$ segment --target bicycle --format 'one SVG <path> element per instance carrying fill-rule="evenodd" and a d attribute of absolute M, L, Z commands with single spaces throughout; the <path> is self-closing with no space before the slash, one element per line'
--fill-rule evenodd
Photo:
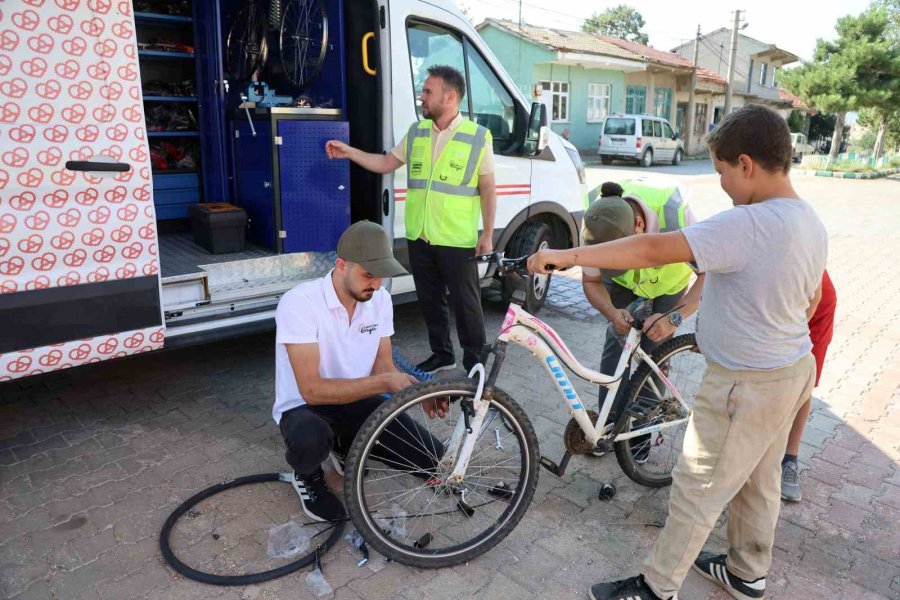
<path fill-rule="evenodd" d="M 344 494 L 351 519 L 368 544 L 394 561 L 417 567 L 444 567 L 466 562 L 492 548 L 515 528 L 530 504 L 536 489 L 539 465 L 562 477 L 572 455 L 613 450 L 625 474 L 636 482 L 649 487 L 669 486 L 696 389 L 691 379 L 703 362 L 693 334 L 680 335 L 659 346 L 650 356 L 639 347 L 644 320 L 634 319 L 614 375 L 605 375 L 582 365 L 552 328 L 521 308 L 522 293 L 514 293 L 498 336 L 488 352 L 493 358 L 488 376 L 482 364 L 476 365 L 468 377 L 421 382 L 398 393 L 376 410 L 362 426 L 348 452 L 344 468 Z M 539 359 L 572 417 L 562 436 L 566 452 L 558 464 L 540 455 L 536 433 L 524 409 L 496 384 L 510 342 L 525 348 Z M 428 453 L 434 466 L 425 470 L 398 454 L 385 460 L 382 436 L 398 436 L 387 428 L 405 414 L 421 423 L 443 447 L 429 446 L 407 429 L 405 443 Z M 599 414 L 585 408 L 563 368 L 586 380 L 609 388 Z M 526 257 L 506 260 L 499 252 L 476 258 L 494 264 L 502 278 L 526 275 Z M 607 423 L 618 389 L 634 357 L 638 364 L 628 381 L 629 388 L 621 415 L 611 423 Z M 442 419 L 427 416 L 440 408 L 447 413 Z"/>

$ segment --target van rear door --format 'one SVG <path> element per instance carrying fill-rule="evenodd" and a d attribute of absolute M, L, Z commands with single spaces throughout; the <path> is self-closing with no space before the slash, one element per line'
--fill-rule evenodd
<path fill-rule="evenodd" d="M 161 348 L 164 336 L 160 294 L 157 238 L 135 34 L 131 2 L 107 0 L 60 0 L 50 3 L 26 0 L 7 7 L 0 19 L 0 134 L 3 143 L 0 164 L 0 381 Z"/>

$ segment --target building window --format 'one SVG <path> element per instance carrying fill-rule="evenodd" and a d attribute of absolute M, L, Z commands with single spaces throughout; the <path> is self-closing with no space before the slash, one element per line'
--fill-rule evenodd
<path fill-rule="evenodd" d="M 693 129 L 695 134 L 702 135 L 706 133 L 708 115 L 707 110 L 707 104 L 703 103 L 698 103 L 695 107 L 695 116 Z"/>
<path fill-rule="evenodd" d="M 632 85 L 627 86 L 626 95 L 626 114 L 643 114 L 646 109 L 646 86 L 641 86 Z"/>
<path fill-rule="evenodd" d="M 588 85 L 588 95 L 587 122 L 598 122 L 603 120 L 609 113 L 611 90 L 611 85 L 607 84 L 602 84 L 592 83 Z"/>
<path fill-rule="evenodd" d="M 772 87 L 777 87 L 777 81 L 778 67 L 774 66 L 773 65 L 772 74 Z"/>
<path fill-rule="evenodd" d="M 672 97 L 673 93 L 671 88 L 656 88 L 655 94 L 654 111 L 655 115 L 662 118 L 669 119 L 670 117 L 672 105 Z"/>
<path fill-rule="evenodd" d="M 759 85 L 764 86 L 766 82 L 768 63 L 760 63 L 760 70 Z"/>
<path fill-rule="evenodd" d="M 551 122 L 569 122 L 569 83 L 556 81 L 542 81 L 540 83 L 544 94 L 550 93 L 552 100 L 552 109 L 549 117 Z"/>

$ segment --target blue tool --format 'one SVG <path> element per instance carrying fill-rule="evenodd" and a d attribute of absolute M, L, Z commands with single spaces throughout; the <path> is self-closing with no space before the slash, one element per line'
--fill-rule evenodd
<path fill-rule="evenodd" d="M 264 82 L 252 82 L 248 85 L 246 95 L 247 101 L 256 103 L 256 107 L 265 107 L 284 106 L 291 105 L 293 101 L 292 96 L 280 96 Z"/>

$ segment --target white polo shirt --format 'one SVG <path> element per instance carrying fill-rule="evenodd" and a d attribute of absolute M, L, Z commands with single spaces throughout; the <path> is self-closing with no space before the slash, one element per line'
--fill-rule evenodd
<path fill-rule="evenodd" d="M 320 357 L 319 371 L 321 378 L 352 379 L 371 376 L 380 340 L 393 334 L 393 309 L 390 294 L 383 288 L 377 290 L 368 302 L 357 302 L 352 321 L 348 321 L 348 313 L 339 300 L 332 281 L 332 271 L 324 277 L 297 285 L 282 297 L 276 310 L 276 398 L 272 414 L 276 423 L 280 423 L 281 415 L 292 408 L 306 404 L 299 390 L 289 359 L 285 344 L 317 343 Z"/>

